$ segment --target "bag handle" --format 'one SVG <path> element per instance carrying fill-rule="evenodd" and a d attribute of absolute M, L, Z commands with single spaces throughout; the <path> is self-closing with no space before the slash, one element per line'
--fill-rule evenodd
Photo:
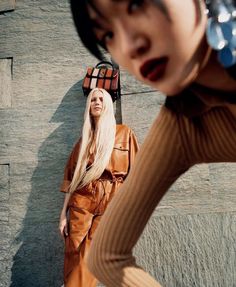
<path fill-rule="evenodd" d="M 111 62 L 107 61 L 103 61 L 99 62 L 96 66 L 96 68 L 99 68 L 99 66 L 104 65 L 110 65 L 113 69 L 114 67 L 114 66 Z"/>

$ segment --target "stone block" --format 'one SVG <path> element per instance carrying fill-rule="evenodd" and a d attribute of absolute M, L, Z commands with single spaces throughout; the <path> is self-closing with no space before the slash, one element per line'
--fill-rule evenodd
<path fill-rule="evenodd" d="M 12 85 L 12 71 L 11 73 L 12 67 L 12 59 L 0 59 L 0 108 L 6 108 L 11 107 L 11 103 Z"/>
<path fill-rule="evenodd" d="M 9 198 L 10 180 L 10 165 L 8 164 L 0 164 L 0 202 L 3 201 L 7 201 Z"/>
<path fill-rule="evenodd" d="M 15 9 L 15 0 L 1 0 L 0 5 L 0 13 L 6 11 L 10 11 Z"/>
<path fill-rule="evenodd" d="M 2 203 L 0 206 L 0 221 L 1 225 L 3 223 L 8 223 L 9 221 L 9 214 L 10 214 L 8 206 L 6 206 L 6 205 Z"/>
<path fill-rule="evenodd" d="M 156 278 L 163 286 L 184 287 L 206 287 L 212 287 L 235 286 L 236 278 L 236 217 L 235 213 L 211 213 L 207 214 L 196 214 L 169 216 L 152 217 L 145 229 L 143 234 L 135 248 L 135 253 L 139 264 Z"/>
<path fill-rule="evenodd" d="M 7 259 L 9 255 L 9 251 L 11 242 L 11 231 L 10 226 L 6 223 L 1 222 L 0 237 L 0 262 L 5 260 Z"/>

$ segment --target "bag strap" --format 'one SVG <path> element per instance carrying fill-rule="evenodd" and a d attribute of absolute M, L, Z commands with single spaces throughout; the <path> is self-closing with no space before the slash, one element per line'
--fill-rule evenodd
<path fill-rule="evenodd" d="M 106 66 L 109 65 L 113 68 L 114 68 L 114 66 L 111 62 L 107 61 L 103 61 L 99 62 L 96 66 L 96 68 L 99 68 L 99 66 L 104 65 Z"/>

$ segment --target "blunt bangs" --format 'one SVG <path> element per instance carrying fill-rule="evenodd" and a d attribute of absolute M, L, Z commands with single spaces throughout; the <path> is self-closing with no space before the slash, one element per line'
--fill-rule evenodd
<path fill-rule="evenodd" d="M 94 56 L 100 60 L 104 60 L 104 56 L 99 48 L 99 46 L 97 40 L 93 31 L 93 27 L 89 16 L 87 8 L 88 2 L 87 0 L 70 0 L 70 2 L 71 10 L 75 26 L 77 30 L 79 36 L 84 45 Z"/>

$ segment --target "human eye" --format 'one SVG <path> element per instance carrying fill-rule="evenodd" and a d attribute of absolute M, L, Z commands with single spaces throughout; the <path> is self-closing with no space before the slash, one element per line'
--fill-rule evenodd
<path fill-rule="evenodd" d="M 128 5 L 128 12 L 130 13 L 134 12 L 140 8 L 140 6 L 141 8 L 144 2 L 144 0 L 131 0 Z"/>

